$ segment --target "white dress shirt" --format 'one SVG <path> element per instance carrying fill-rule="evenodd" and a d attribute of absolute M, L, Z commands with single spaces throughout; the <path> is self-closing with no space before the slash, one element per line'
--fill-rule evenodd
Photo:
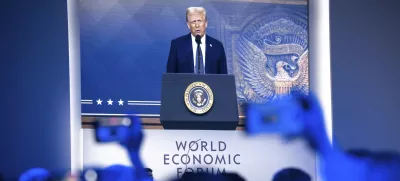
<path fill-rule="evenodd" d="M 195 69 L 197 62 L 197 44 L 195 40 L 195 35 L 194 37 L 191 33 L 192 44 L 193 54 L 194 67 L 193 68 Z M 205 54 L 206 56 L 205 51 L 206 48 L 205 43 L 206 45 L 205 39 L 206 35 L 204 34 L 205 35 L 201 38 L 201 42 L 200 46 L 202 53 L 203 61 L 203 65 L 205 71 Z"/>

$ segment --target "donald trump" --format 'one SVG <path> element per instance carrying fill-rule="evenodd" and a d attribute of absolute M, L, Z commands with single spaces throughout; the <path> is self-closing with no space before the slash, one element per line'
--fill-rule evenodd
<path fill-rule="evenodd" d="M 167 73 L 184 73 L 207 74 L 227 74 L 227 68 L 225 51 L 221 42 L 206 34 L 206 29 L 208 25 L 206 10 L 202 7 L 189 7 L 186 12 L 186 20 L 187 26 L 190 31 L 190 33 L 172 40 L 171 43 L 167 66 Z"/>

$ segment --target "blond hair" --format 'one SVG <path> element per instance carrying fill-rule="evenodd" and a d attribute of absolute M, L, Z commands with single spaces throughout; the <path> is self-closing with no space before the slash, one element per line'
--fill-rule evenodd
<path fill-rule="evenodd" d="M 187 7 L 186 14 L 186 19 L 187 23 L 189 21 L 188 18 L 189 14 L 194 14 L 192 13 L 199 14 L 203 14 L 205 18 L 205 21 L 207 21 L 207 19 L 206 10 L 202 7 L 189 7 L 188 9 Z"/>

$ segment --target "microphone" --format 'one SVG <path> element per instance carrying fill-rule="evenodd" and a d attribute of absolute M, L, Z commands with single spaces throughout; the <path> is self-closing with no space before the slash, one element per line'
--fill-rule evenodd
<path fill-rule="evenodd" d="M 197 44 L 201 44 L 201 39 L 200 35 L 196 35 L 195 40 Z"/>

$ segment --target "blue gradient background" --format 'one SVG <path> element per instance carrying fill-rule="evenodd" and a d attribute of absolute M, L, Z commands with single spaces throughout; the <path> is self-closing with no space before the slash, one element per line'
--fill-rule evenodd
<path fill-rule="evenodd" d="M 374 150 L 387 149 L 400 151 L 400 121 L 399 117 L 400 109 L 400 84 L 400 71 L 396 68 L 400 67 L 399 47 L 400 39 L 399 33 L 400 29 L 399 12 L 400 2 L 392 0 L 373 1 L 369 0 L 331 0 L 330 10 L 331 26 L 331 58 L 333 125 L 333 132 L 339 143 L 345 148 L 366 148 Z"/>
<path fill-rule="evenodd" d="M 1 113 L 0 136 L 0 172 L 7 178 L 15 178 L 24 171 L 33 167 L 39 167 L 59 171 L 70 169 L 71 157 L 70 150 L 69 79 L 67 5 L 66 1 L 45 0 L 45 1 L 0 1 L 1 34 L 0 39 L 1 80 L 2 84 L 1 93 Z"/>

